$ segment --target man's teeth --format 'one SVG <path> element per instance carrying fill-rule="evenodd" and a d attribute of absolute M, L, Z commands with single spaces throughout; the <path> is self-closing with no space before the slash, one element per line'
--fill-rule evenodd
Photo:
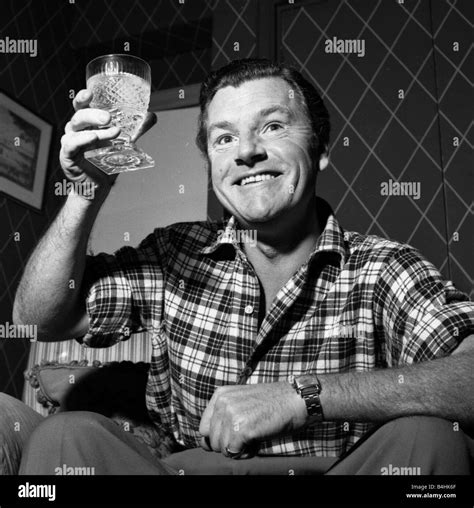
<path fill-rule="evenodd" d="M 275 178 L 275 176 L 271 174 L 261 174 L 253 176 L 252 176 L 245 178 L 241 181 L 240 185 L 243 186 L 249 183 L 258 182 L 273 179 Z"/>

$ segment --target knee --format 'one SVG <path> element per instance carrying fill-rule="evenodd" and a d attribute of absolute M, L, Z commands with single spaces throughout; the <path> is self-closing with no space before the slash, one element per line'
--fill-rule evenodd
<path fill-rule="evenodd" d="M 41 421 L 44 418 L 19 400 L 4 393 L 0 393 L 0 476 L 4 475 L 17 474 L 23 448 L 25 443 L 34 429 Z"/>
<path fill-rule="evenodd" d="M 72 411 L 56 414 L 48 417 L 36 428 L 31 437 L 30 441 L 35 441 L 40 443 L 47 442 L 49 438 L 75 439 L 94 431 L 94 429 L 100 426 L 102 419 L 107 419 L 102 415 L 87 411 Z"/>
<path fill-rule="evenodd" d="M 452 451 L 457 449 L 461 451 L 467 447 L 465 434 L 461 429 L 458 422 L 450 421 L 439 417 L 429 416 L 408 416 L 395 419 L 388 422 L 382 426 L 383 431 L 387 432 L 387 437 L 402 443 L 409 436 L 423 442 L 429 443 L 432 450 L 437 448 L 440 452 L 444 449 Z"/>
<path fill-rule="evenodd" d="M 430 435 L 442 435 L 447 433 L 450 434 L 459 430 L 459 427 L 456 423 L 439 417 L 418 415 L 420 416 L 409 416 L 397 418 L 386 423 L 383 427 L 387 427 L 393 433 L 399 433 L 404 435 L 407 433 L 416 432 L 421 430 Z"/>
<path fill-rule="evenodd" d="M 0 393 L 0 431 L 2 434 L 14 432 L 16 435 L 24 437 L 30 434 L 33 429 L 43 420 L 43 416 L 32 409 L 21 401 L 4 393 Z"/>
<path fill-rule="evenodd" d="M 8 395 L 0 392 L 0 434 L 3 436 L 2 441 L 5 439 L 4 435 L 8 433 L 12 433 L 14 429 L 15 425 L 18 425 L 17 420 L 18 411 L 17 404 L 19 401 Z"/>
<path fill-rule="evenodd" d="M 11 396 L 4 393 L 0 392 L 0 417 L 3 421 L 11 418 L 15 418 L 21 412 L 24 405 L 21 401 Z"/>
<path fill-rule="evenodd" d="M 58 413 L 54 415 L 47 419 L 49 420 L 69 427 L 73 426 L 75 428 L 88 428 L 95 427 L 99 425 L 104 421 L 108 421 L 108 418 L 101 414 L 89 411 L 68 411 L 66 412 Z"/>
<path fill-rule="evenodd" d="M 9 395 L 2 392 L 0 392 L 0 406 L 3 410 L 4 407 L 8 407 L 15 404 L 17 401 L 18 400 Z"/>

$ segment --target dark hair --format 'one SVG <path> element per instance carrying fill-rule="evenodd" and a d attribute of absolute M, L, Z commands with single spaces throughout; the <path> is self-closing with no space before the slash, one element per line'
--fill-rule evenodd
<path fill-rule="evenodd" d="M 314 135 L 310 146 L 316 162 L 329 144 L 330 125 L 329 114 L 319 93 L 296 69 L 282 64 L 278 64 L 266 59 L 242 59 L 233 61 L 218 70 L 211 72 L 201 86 L 199 103 L 200 111 L 198 122 L 198 132 L 196 138 L 196 145 L 208 161 L 207 144 L 207 113 L 209 105 L 218 90 L 228 86 L 238 87 L 245 82 L 268 77 L 280 77 L 290 84 L 295 90 L 299 97 L 311 124 Z"/>

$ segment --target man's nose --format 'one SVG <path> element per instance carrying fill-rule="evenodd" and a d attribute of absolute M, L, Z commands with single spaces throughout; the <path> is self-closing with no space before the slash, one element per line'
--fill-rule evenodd
<path fill-rule="evenodd" d="M 266 158 L 266 152 L 262 144 L 253 136 L 248 136 L 246 137 L 242 136 L 239 141 L 238 149 L 235 160 L 237 165 L 252 165 L 257 162 Z"/>

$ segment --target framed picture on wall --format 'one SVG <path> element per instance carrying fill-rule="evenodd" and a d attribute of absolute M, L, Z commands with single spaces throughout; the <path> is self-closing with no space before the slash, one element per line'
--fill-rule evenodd
<path fill-rule="evenodd" d="M 52 131 L 52 126 L 42 119 L 0 91 L 0 191 L 37 210 L 41 210 Z"/>

